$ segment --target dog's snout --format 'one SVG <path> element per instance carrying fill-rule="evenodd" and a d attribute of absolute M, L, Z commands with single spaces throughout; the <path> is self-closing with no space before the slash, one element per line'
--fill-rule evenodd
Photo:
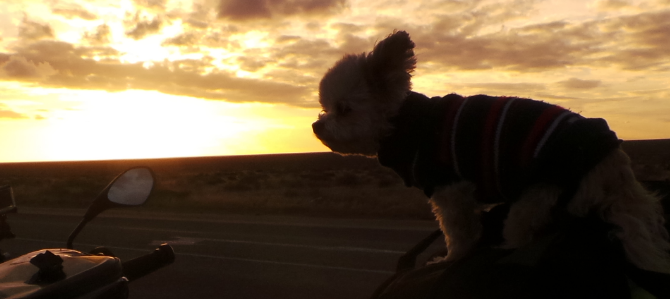
<path fill-rule="evenodd" d="M 319 135 L 325 130 L 325 124 L 321 121 L 315 121 L 312 125 L 313 130 L 314 134 Z"/>

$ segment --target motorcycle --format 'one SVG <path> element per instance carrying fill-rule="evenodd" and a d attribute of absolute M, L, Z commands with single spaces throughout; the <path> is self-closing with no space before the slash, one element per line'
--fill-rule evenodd
<path fill-rule="evenodd" d="M 614 226 L 603 223 L 596 214 L 581 218 L 567 218 L 558 226 L 552 228 L 545 236 L 524 247 L 516 249 L 502 249 L 496 246 L 502 242 L 501 226 L 510 206 L 500 205 L 482 214 L 482 239 L 477 249 L 467 257 L 456 261 L 443 261 L 446 250 L 433 254 L 422 263 L 416 261 L 438 238 L 443 237 L 442 230 L 437 230 L 419 242 L 398 259 L 395 273 L 376 289 L 370 299 L 410 299 L 465 298 L 478 299 L 516 298 L 670 298 L 670 274 L 655 272 L 637 268 L 625 259 L 622 245 L 610 236 Z M 664 196 L 661 202 L 665 207 L 666 219 L 670 219 L 670 181 L 643 182 L 651 190 Z M 670 222 L 666 222 L 666 227 L 670 232 Z"/>
<path fill-rule="evenodd" d="M 128 283 L 147 275 L 173 262 L 175 258 L 173 248 L 167 244 L 163 244 L 149 254 L 123 262 L 112 254 L 110 250 L 104 247 L 97 247 L 87 254 L 73 249 L 73 242 L 84 226 L 102 212 L 110 208 L 139 206 L 145 203 L 153 191 L 155 180 L 153 172 L 147 167 L 136 167 L 123 172 L 110 182 L 92 202 L 81 221 L 68 237 L 65 248 L 43 249 L 28 253 L 0 264 L 0 298 L 63 298 L 96 299 L 128 298 L 129 294 Z M 0 187 L 0 204 L 4 203 L 6 208 L 0 209 L 0 238 L 12 238 L 14 235 L 5 221 L 5 214 L 17 212 L 11 186 Z"/>

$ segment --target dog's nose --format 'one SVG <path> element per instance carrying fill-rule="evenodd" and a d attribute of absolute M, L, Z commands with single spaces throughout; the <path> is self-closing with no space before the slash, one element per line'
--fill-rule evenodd
<path fill-rule="evenodd" d="M 315 121 L 312 125 L 313 130 L 314 134 L 318 135 L 325 130 L 325 126 L 323 122 L 319 121 Z"/>

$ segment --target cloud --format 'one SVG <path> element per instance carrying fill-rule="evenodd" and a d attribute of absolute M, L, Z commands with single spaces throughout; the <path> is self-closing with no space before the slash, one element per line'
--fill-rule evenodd
<path fill-rule="evenodd" d="M 469 36 L 478 35 L 484 29 L 490 30 L 493 25 L 495 30 L 499 30 L 501 26 L 508 22 L 521 19 L 528 19 L 528 16 L 534 13 L 536 0 L 514 0 L 506 2 L 479 1 L 450 1 L 443 3 L 435 3 L 422 8 L 426 19 L 430 21 L 433 31 L 440 31 L 444 34 Z M 440 7 L 446 6 L 451 7 L 460 7 L 456 9 L 444 9 Z"/>
<path fill-rule="evenodd" d="M 182 34 L 181 34 L 164 40 L 161 45 L 166 46 L 173 46 L 186 47 L 194 45 L 202 38 L 195 33 L 193 32 L 187 32 Z"/>
<path fill-rule="evenodd" d="M 6 118 L 19 119 L 23 119 L 28 118 L 28 117 L 22 114 L 9 110 L 5 110 L 1 108 L 0 109 L 0 118 Z"/>
<path fill-rule="evenodd" d="M 0 118 L 22 119 L 30 118 L 29 117 L 23 114 L 8 109 L 6 105 L 0 103 Z"/>
<path fill-rule="evenodd" d="M 527 28 L 533 31 L 514 30 L 470 37 L 465 34 L 450 35 L 430 32 L 419 35 L 417 42 L 417 53 L 426 60 L 451 68 L 467 70 L 480 70 L 498 68 L 513 70 L 539 71 L 576 64 L 584 52 L 588 51 L 592 42 L 574 43 L 562 38 L 558 38 L 546 31 L 560 24 L 552 24 L 544 28 Z"/>
<path fill-rule="evenodd" d="M 167 0 L 133 0 L 134 4 L 139 7 L 150 10 L 160 12 L 165 11 L 166 8 Z"/>
<path fill-rule="evenodd" d="M 162 45 L 179 47 L 181 52 L 196 51 L 198 47 L 222 48 L 235 55 L 222 61 L 225 63 L 238 66 L 242 71 L 255 72 L 263 70 L 267 80 L 289 84 L 295 84 L 302 87 L 315 89 L 321 75 L 338 59 L 347 51 L 354 49 L 358 52 L 375 44 L 371 38 L 363 39 L 347 35 L 341 35 L 333 40 L 321 39 L 309 39 L 294 35 L 283 35 L 271 36 L 262 41 L 272 46 L 259 48 L 245 48 L 236 40 L 231 40 L 231 35 L 239 33 L 236 28 L 219 28 L 219 30 L 191 30 L 185 33 L 163 40 Z"/>
<path fill-rule="evenodd" d="M 241 69 L 246 71 L 253 72 L 257 71 L 262 68 L 266 66 L 270 61 L 269 59 L 260 57 L 260 59 L 250 55 L 251 56 L 243 56 L 239 57 L 236 59 L 239 64 L 240 68 Z"/>
<path fill-rule="evenodd" d="M 306 38 L 284 40 L 281 36 L 283 43 L 275 47 L 272 51 L 269 56 L 272 61 L 275 61 L 278 68 L 296 70 L 303 73 L 303 75 L 316 76 L 320 77 L 337 60 L 341 58 L 346 51 L 330 44 L 328 40 L 324 39 L 304 39 Z"/>
<path fill-rule="evenodd" d="M 337 30 L 339 34 L 341 34 L 345 32 L 348 33 L 359 33 L 363 32 L 366 28 L 368 26 L 364 26 L 356 24 L 339 22 L 331 25 L 330 28 Z"/>
<path fill-rule="evenodd" d="M 19 37 L 26 40 L 36 40 L 46 38 L 53 38 L 54 36 L 53 30 L 49 24 L 45 25 L 35 22 L 28 20 L 26 16 L 24 18 L 19 26 Z"/>
<path fill-rule="evenodd" d="M 97 26 L 94 32 L 84 32 L 83 39 L 94 45 L 101 45 L 110 43 L 111 34 L 110 27 L 106 24 L 102 24 Z"/>
<path fill-rule="evenodd" d="M 498 90 L 517 91 L 538 90 L 542 90 L 546 88 L 544 84 L 530 83 L 475 83 L 473 84 L 467 84 L 468 87 L 484 89 Z"/>
<path fill-rule="evenodd" d="M 80 47 L 76 49 L 76 55 L 83 59 L 90 59 L 97 60 L 101 62 L 114 63 L 118 63 L 118 59 L 121 54 L 122 53 L 113 48 L 105 46 L 92 46 L 90 47 Z"/>
<path fill-rule="evenodd" d="M 628 70 L 661 71 L 670 68 L 670 19 L 670 9 L 654 11 L 593 21 L 557 21 L 530 25 L 487 33 L 480 33 L 467 28 L 486 28 L 485 24 L 473 25 L 459 21 L 465 16 L 450 16 L 430 26 L 419 26 L 395 27 L 399 29 L 407 29 L 417 45 L 416 51 L 421 64 L 429 62 L 449 70 L 476 70 L 497 69 L 503 71 L 540 72 L 574 66 L 616 68 Z M 380 20 L 377 28 L 387 28 L 389 33 L 393 24 L 402 24 L 402 20 Z M 501 11 L 500 15 L 510 15 Z"/>
<path fill-rule="evenodd" d="M 670 9 L 641 12 L 643 5 L 625 15 L 603 12 L 595 18 L 551 20 L 533 17 L 538 1 L 514 0 L 504 2 L 484 0 L 470 1 L 453 0 L 412 3 L 393 0 L 370 1 L 368 6 L 347 10 L 347 15 L 340 14 L 350 3 L 344 0 L 199 0 L 190 7 L 162 0 L 136 0 L 135 11 L 128 12 L 123 23 L 127 36 L 137 40 L 153 34 L 160 37 L 172 60 L 176 57 L 205 57 L 201 62 L 197 59 L 156 62 L 150 67 L 119 62 L 120 53 L 109 46 L 112 32 L 121 20 L 106 20 L 106 24 L 85 28 L 82 45 L 44 41 L 55 36 L 51 27 L 24 19 L 22 41 L 10 54 L 23 57 L 34 66 L 42 62 L 58 73 L 47 77 L 33 77 L 29 80 L 45 79 L 40 84 L 57 87 L 111 90 L 142 89 L 236 102 L 255 101 L 272 103 L 285 102 L 300 106 L 311 106 L 315 99 L 313 95 L 323 73 L 345 54 L 367 51 L 395 29 L 408 31 L 415 41 L 420 73 L 428 79 L 470 72 L 462 79 L 481 71 L 516 74 L 505 78 L 486 75 L 489 80 L 536 82 L 522 74 L 535 73 L 550 81 L 547 85 L 529 83 L 509 84 L 465 84 L 460 86 L 469 91 L 500 94 L 556 94 L 559 98 L 572 91 L 580 96 L 603 84 L 577 69 L 617 71 L 628 70 L 653 77 L 655 73 L 670 67 Z M 221 70 L 221 63 L 252 74 L 255 79 L 237 77 L 234 72 Z M 626 7 L 623 0 L 604 0 L 597 3 L 605 8 Z M 358 8 L 381 12 L 373 17 L 365 16 Z M 259 43 L 248 43 L 247 35 Z M 474 82 L 487 82 L 483 77 Z M 10 80 L 6 74 L 1 80 Z M 58 17 L 59 22 L 69 22 Z"/>
<path fill-rule="evenodd" d="M 25 70 L 25 65 L 30 65 L 30 61 L 40 61 L 32 66 L 48 66 L 53 74 L 40 82 L 40 86 L 79 89 L 92 89 L 112 91 L 119 91 L 131 89 L 154 90 L 168 94 L 189 96 L 207 99 L 225 100 L 231 102 L 249 102 L 286 103 L 290 105 L 311 107 L 316 105 L 309 97 L 309 89 L 303 86 L 278 82 L 271 80 L 240 78 L 231 73 L 216 71 L 203 75 L 203 70 L 211 65 L 211 59 L 167 61 L 156 63 L 153 67 L 145 68 L 141 63 L 129 64 L 110 59 L 99 62 L 81 57 L 104 51 L 100 48 L 76 47 L 68 43 L 56 41 L 37 41 L 17 50 L 17 55 L 27 58 L 15 58 L 11 61 L 19 61 L 24 69 L 16 68 L 14 75 L 33 74 Z"/>
<path fill-rule="evenodd" d="M 231 41 L 230 36 L 235 33 L 237 33 L 237 29 L 233 26 L 220 26 L 216 29 L 196 28 L 188 28 L 185 32 L 165 39 L 161 42 L 161 46 L 168 46 L 179 47 L 182 53 L 198 51 L 202 47 L 227 49 L 230 52 L 238 52 L 243 50 L 239 41 Z"/>
<path fill-rule="evenodd" d="M 271 17 L 268 1 L 266 0 L 222 0 L 220 3 L 218 16 L 221 18 L 228 18 L 234 20 L 261 19 L 266 19 Z"/>
<path fill-rule="evenodd" d="M 603 40 L 604 43 L 610 44 L 613 46 L 602 54 L 607 54 L 604 58 L 594 63 L 603 64 L 614 64 L 628 70 L 668 70 L 670 67 L 670 29 L 670 9 L 665 10 L 650 12 L 603 21 L 599 24 L 608 31 L 612 32 L 613 42 L 608 40 Z"/>
<path fill-rule="evenodd" d="M 426 11 L 442 11 L 455 12 L 470 11 L 474 9 L 480 5 L 484 0 L 444 0 L 442 1 L 429 2 L 422 5 L 421 10 Z"/>
<path fill-rule="evenodd" d="M 68 19 L 80 18 L 86 20 L 95 20 L 98 18 L 96 15 L 77 5 L 72 5 L 68 7 L 58 7 L 52 9 L 52 13 L 56 14 L 61 15 Z"/>
<path fill-rule="evenodd" d="M 592 89 L 600 86 L 602 81 L 598 80 L 583 80 L 575 78 L 570 78 L 570 79 L 562 81 L 556 83 L 566 89 Z"/>
<path fill-rule="evenodd" d="M 628 1 L 624 0 L 600 0 L 596 2 L 596 8 L 601 11 L 613 11 L 631 8 L 635 7 Z"/>
<path fill-rule="evenodd" d="M 346 5 L 346 0 L 221 0 L 218 7 L 218 17 L 238 21 L 242 21 L 262 19 L 270 19 L 274 17 L 281 17 L 297 15 L 320 15 L 329 14 L 341 11 Z"/>
<path fill-rule="evenodd" d="M 0 54 L 0 78 L 7 80 L 40 80 L 53 75 L 57 73 L 51 66 L 49 63 L 36 63 L 29 61 L 24 57 L 20 56 L 9 56 Z"/>
<path fill-rule="evenodd" d="M 149 20 L 139 20 L 139 14 L 135 15 L 134 24 L 133 28 L 126 32 L 126 35 L 136 40 L 141 39 L 148 35 L 158 33 L 162 27 L 163 21 L 158 17 L 153 18 L 155 19 Z"/>
<path fill-rule="evenodd" d="M 274 41 L 279 44 L 283 44 L 297 41 L 301 39 L 301 37 L 300 36 L 292 35 L 281 35 Z"/>
<path fill-rule="evenodd" d="M 538 91 L 543 91 L 547 88 L 544 84 L 530 83 L 468 83 L 464 84 L 449 84 L 457 90 L 464 90 L 471 94 L 480 94 L 499 95 L 525 97 L 534 97 Z"/>
<path fill-rule="evenodd" d="M 337 42 L 339 46 L 339 50 L 348 53 L 358 53 L 368 51 L 375 45 L 374 41 L 369 37 L 361 37 L 357 35 L 345 31 L 344 33 L 340 32 L 336 38 L 336 42 Z"/>
<path fill-rule="evenodd" d="M 205 29 L 209 27 L 209 23 L 205 21 L 198 19 L 197 19 L 192 16 L 193 17 L 185 18 L 187 19 L 181 18 L 185 25 L 186 24 L 194 28 L 201 29 Z"/>

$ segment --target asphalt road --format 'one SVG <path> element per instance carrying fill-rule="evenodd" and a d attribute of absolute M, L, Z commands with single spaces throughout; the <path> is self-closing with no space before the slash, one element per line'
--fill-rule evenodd
<path fill-rule="evenodd" d="M 85 252 L 99 245 L 108 246 L 122 261 L 148 253 L 161 243 L 168 242 L 174 247 L 176 254 L 175 263 L 131 284 L 131 298 L 368 298 L 377 286 L 392 274 L 397 257 L 438 227 L 434 222 L 330 219 L 266 216 L 239 216 L 190 215 L 121 211 L 111 211 L 92 221 L 75 240 L 74 248 Z M 8 220 L 17 238 L 0 242 L 0 248 L 16 256 L 38 249 L 63 247 L 70 232 L 78 222 L 84 211 L 58 210 L 37 210 L 23 209 L 17 214 L 9 215 Z"/>

